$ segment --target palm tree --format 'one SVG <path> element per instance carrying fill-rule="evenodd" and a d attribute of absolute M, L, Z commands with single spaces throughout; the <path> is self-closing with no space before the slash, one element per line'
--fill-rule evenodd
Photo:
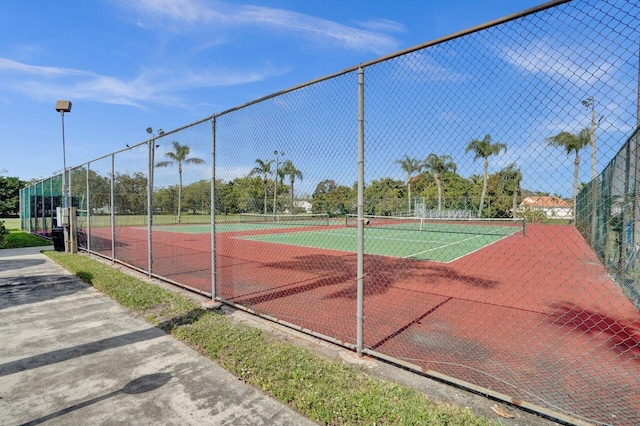
<path fill-rule="evenodd" d="M 474 161 L 481 158 L 484 160 L 483 171 L 483 186 L 478 213 L 478 217 L 481 217 L 488 184 L 488 158 L 493 155 L 498 155 L 500 152 L 508 150 L 506 144 L 497 142 L 493 143 L 490 135 L 486 135 L 482 140 L 473 139 L 466 147 L 465 152 L 474 151 Z"/>
<path fill-rule="evenodd" d="M 190 148 L 186 145 L 182 145 L 176 141 L 172 141 L 174 151 L 165 153 L 165 157 L 169 158 L 170 160 L 156 163 L 156 167 L 167 167 L 177 163 L 179 176 L 178 201 L 178 224 L 181 220 L 181 210 L 182 184 L 182 164 L 202 164 L 206 162 L 202 159 L 193 157 L 187 158 L 190 153 Z"/>
<path fill-rule="evenodd" d="M 589 128 L 585 128 L 577 134 L 574 134 L 564 131 L 552 137 L 547 138 L 546 141 L 551 146 L 564 148 L 569 156 L 570 154 L 575 152 L 574 167 L 573 197 L 574 215 L 575 215 L 577 192 L 578 194 L 579 176 L 579 166 L 580 162 L 579 151 L 591 142 L 591 132 Z"/>
<path fill-rule="evenodd" d="M 425 160 L 423 164 L 424 169 L 425 169 L 433 174 L 437 186 L 438 194 L 438 211 L 442 211 L 442 175 L 446 172 L 450 171 L 454 172 L 458 169 L 451 156 L 447 155 L 438 156 L 437 154 L 431 153 Z"/>
<path fill-rule="evenodd" d="M 296 168 L 291 160 L 286 160 L 283 164 L 281 170 L 282 176 L 289 176 L 290 180 L 291 192 L 291 214 L 295 214 L 294 207 L 294 183 L 296 178 L 302 180 L 303 176 L 302 171 Z"/>
<path fill-rule="evenodd" d="M 396 161 L 407 174 L 408 201 L 408 211 L 410 216 L 412 210 L 411 206 L 411 178 L 414 172 L 419 174 L 422 171 L 423 165 L 419 160 L 411 158 L 405 154 L 404 158 Z"/>
<path fill-rule="evenodd" d="M 517 197 L 520 191 L 520 183 L 522 179 L 522 171 L 518 168 L 516 163 L 513 163 L 501 171 L 500 172 L 500 176 L 504 189 L 512 192 L 512 217 L 515 218 L 517 217 Z"/>
<path fill-rule="evenodd" d="M 268 177 L 271 172 L 271 165 L 273 162 L 273 160 L 266 162 L 260 159 L 256 159 L 255 162 L 258 165 L 252 169 L 250 173 L 251 176 L 257 175 L 261 176 L 263 180 L 264 190 L 264 214 L 267 215 L 267 196 L 268 188 L 267 184 L 268 180 Z"/>

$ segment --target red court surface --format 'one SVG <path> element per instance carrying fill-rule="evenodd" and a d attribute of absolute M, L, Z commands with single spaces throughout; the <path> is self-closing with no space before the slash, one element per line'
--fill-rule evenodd
<path fill-rule="evenodd" d="M 607 274 L 601 264 L 574 226 L 528 225 L 527 236 L 512 236 L 448 264 L 365 255 L 364 346 L 371 350 L 560 412 L 592 421 L 615 424 L 640 423 L 640 315 Z M 296 229 L 216 234 L 216 295 L 220 298 L 354 346 L 356 340 L 356 253 L 351 253 L 245 240 L 234 237 L 248 234 L 301 231 Z M 153 273 L 206 292 L 211 292 L 210 235 L 171 233 L 153 230 Z M 148 268 L 146 229 L 117 228 L 116 259 L 144 269 Z M 111 257 L 110 229 L 92 231 L 92 250 Z"/>

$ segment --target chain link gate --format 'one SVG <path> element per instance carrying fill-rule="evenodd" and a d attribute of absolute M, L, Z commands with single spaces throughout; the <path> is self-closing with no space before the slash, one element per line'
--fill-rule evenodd
<path fill-rule="evenodd" d="M 628 0 L 558 1 L 326 77 L 232 109 L 71 169 L 69 181 L 72 204 L 79 208 L 80 247 L 346 347 L 409 367 L 415 370 L 572 423 L 633 424 L 640 422 L 640 330 L 636 224 L 639 218 L 637 174 L 640 5 Z M 21 191 L 22 226 L 34 233 L 50 233 L 52 212 L 61 204 L 60 175 Z"/>

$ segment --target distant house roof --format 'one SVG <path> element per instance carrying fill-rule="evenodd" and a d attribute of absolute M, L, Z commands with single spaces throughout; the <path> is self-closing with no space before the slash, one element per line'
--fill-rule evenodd
<path fill-rule="evenodd" d="M 521 207 L 527 207 L 550 208 L 572 208 L 572 203 L 555 196 L 528 196 L 523 199 L 521 203 Z"/>

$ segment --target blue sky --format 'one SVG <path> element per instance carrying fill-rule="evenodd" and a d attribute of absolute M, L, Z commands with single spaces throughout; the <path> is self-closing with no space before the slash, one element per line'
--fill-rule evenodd
<path fill-rule="evenodd" d="M 316 1 L 270 0 L 251 2 L 222 2 L 211 0 L 73 0 L 58 2 L 0 2 L 0 104 L 2 111 L 0 130 L 0 171 L 22 179 L 45 178 L 62 169 L 61 118 L 54 108 L 57 99 L 71 99 L 73 111 L 65 116 L 67 166 L 77 165 L 147 139 L 146 128 L 170 130 L 270 94 L 412 46 L 442 37 L 541 4 L 535 0 L 361 1 Z M 594 56 L 577 48 L 566 54 L 567 46 L 579 46 L 580 40 L 567 41 L 566 47 L 547 44 L 543 34 L 541 40 L 505 41 L 499 45 L 478 39 L 479 54 L 488 51 L 487 61 L 503 61 L 513 72 L 490 83 L 475 83 L 465 63 L 447 62 L 447 69 L 438 67 L 438 55 L 449 55 L 456 47 L 408 58 L 412 63 L 395 62 L 395 67 L 412 67 L 443 75 L 460 90 L 491 98 L 491 91 L 510 84 L 527 91 L 526 80 L 536 78 L 536 102 L 522 106 L 529 119 L 526 126 L 536 128 L 536 141 L 531 141 L 531 134 L 501 124 L 494 126 L 480 113 L 464 121 L 475 123 L 469 134 L 448 129 L 442 136 L 468 139 L 491 133 L 497 141 L 509 137 L 510 152 L 497 159 L 495 168 L 515 162 L 524 169 L 538 158 L 553 154 L 553 164 L 541 164 L 535 173 L 524 170 L 527 187 L 571 195 L 571 162 L 563 152 L 543 147 L 543 137 L 564 129 L 575 131 L 589 124 L 589 115 L 579 101 L 592 94 L 596 83 L 603 98 L 612 85 L 629 84 L 635 63 L 588 62 L 583 70 L 571 69 L 571 62 Z M 631 132 L 626 113 L 613 112 L 606 123 L 615 142 L 599 158 L 600 171 L 614 152 L 614 145 Z M 248 172 L 256 157 L 269 158 L 274 147 L 268 145 L 262 151 L 250 152 L 240 165 L 227 158 L 223 178 Z M 404 148 L 393 151 L 379 147 L 377 154 L 394 160 L 406 154 L 424 159 L 430 150 Z M 388 175 L 403 180 L 403 172 L 390 161 L 367 177 L 374 178 Z M 599 113 L 614 108 L 630 109 L 630 100 L 598 99 Z M 567 102 L 542 106 L 550 80 Z M 461 171 L 464 176 L 479 172 L 480 164 L 466 157 Z M 556 187 L 546 187 L 539 182 L 559 180 L 552 170 L 545 174 L 544 168 L 557 170 L 563 183 Z M 564 73 L 576 78 L 571 89 L 555 80 Z M 461 119 L 462 111 L 438 111 L 447 120 Z M 381 125 L 368 133 L 373 139 L 386 137 Z M 585 152 L 580 180 L 587 180 L 589 172 Z M 535 118 L 541 107 L 547 108 L 543 119 Z M 307 164 L 308 174 L 323 178 Z M 505 94 L 500 102 L 518 102 Z M 316 184 L 307 178 L 306 193 Z M 352 183 L 352 173 L 339 183 Z M 496 108 L 488 103 L 474 108 Z M 433 149 L 439 154 L 454 154 L 441 150 Z M 463 48 L 475 51 L 471 43 Z M 210 155 L 201 149 L 198 156 Z"/>
<path fill-rule="evenodd" d="M 5 174 L 23 179 L 46 177 L 62 168 L 61 118 L 54 108 L 57 98 L 73 101 L 73 111 L 65 116 L 67 166 L 76 165 L 124 147 L 124 141 L 130 144 L 146 139 L 146 127 L 172 129 L 263 96 L 441 36 L 531 7 L 540 2 L 531 0 L 485 1 L 454 0 L 446 1 L 287 1 L 223 2 L 204 0 L 71 0 L 60 2 L 0 2 L 0 86 L 0 143 L 3 153 L 0 165 Z"/>

